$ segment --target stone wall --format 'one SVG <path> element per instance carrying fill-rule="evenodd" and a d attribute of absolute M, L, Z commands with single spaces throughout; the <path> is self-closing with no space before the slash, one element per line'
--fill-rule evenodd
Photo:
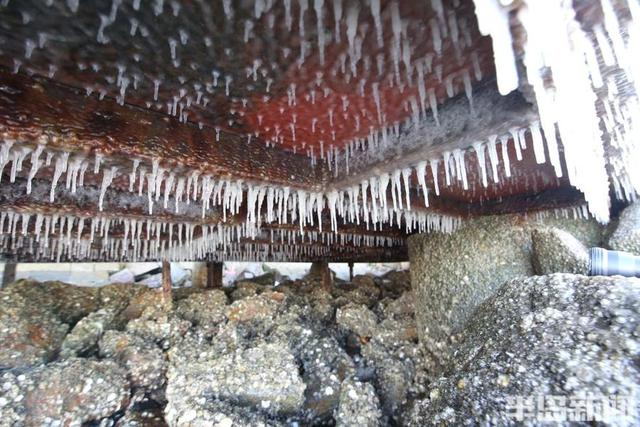
<path fill-rule="evenodd" d="M 408 240 L 412 284 L 416 300 L 416 317 L 419 337 L 425 348 L 433 356 L 436 370 L 447 363 L 449 345 L 478 305 L 493 295 L 502 284 L 513 278 L 534 275 L 532 260 L 532 231 L 538 228 L 555 227 L 568 231 L 588 247 L 600 245 L 602 237 L 601 227 L 594 221 L 550 218 L 540 219 L 518 215 L 484 217 L 470 220 L 452 234 L 434 233 L 413 235 Z"/>

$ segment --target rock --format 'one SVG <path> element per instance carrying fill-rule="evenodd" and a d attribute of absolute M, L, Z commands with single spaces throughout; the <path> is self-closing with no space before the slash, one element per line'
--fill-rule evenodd
<path fill-rule="evenodd" d="M 136 293 L 129 301 L 127 306 L 122 313 L 126 320 L 131 320 L 139 318 L 146 312 L 146 317 L 149 318 L 164 315 L 172 309 L 172 300 L 167 298 L 161 289 L 156 289 L 144 288 L 144 291 Z"/>
<path fill-rule="evenodd" d="M 415 313 L 420 340 L 433 361 L 432 368 L 434 373 L 446 365 L 450 356 L 449 347 L 451 339 L 464 326 L 476 307 L 495 293 L 505 281 L 518 277 L 526 277 L 534 274 L 532 263 L 532 229 L 544 227 L 555 227 L 569 232 L 584 244 L 590 247 L 601 238 L 601 228 L 595 221 L 524 217 L 520 215 L 483 216 L 466 222 L 452 234 L 437 233 L 414 234 L 408 238 L 409 257 L 411 262 L 411 281 L 416 303 L 422 308 Z"/>
<path fill-rule="evenodd" d="M 147 391 L 155 391 L 161 389 L 165 383 L 166 361 L 163 352 L 154 344 L 138 336 L 125 332 L 115 331 L 111 330 L 106 332 L 100 341 L 99 346 L 101 357 L 113 359 L 126 369 L 132 388 L 137 389 L 143 389 Z"/>
<path fill-rule="evenodd" d="M 378 304 L 380 306 L 378 311 L 381 313 L 382 317 L 386 319 L 403 320 L 413 320 L 415 317 L 415 306 L 414 308 L 415 298 L 413 292 L 409 291 L 406 291 L 398 298 L 394 300 L 383 300 Z M 385 301 L 385 304 L 380 304 L 384 301 Z"/>
<path fill-rule="evenodd" d="M 362 383 L 356 380 L 347 380 L 342 385 L 339 400 L 339 406 L 335 416 L 336 426 L 341 427 L 359 426 L 370 427 L 374 427 L 382 425 L 382 415 L 377 397 L 374 389 L 372 385 L 367 383 Z"/>
<path fill-rule="evenodd" d="M 509 281 L 497 293 L 478 308 L 461 334 L 454 349 L 452 363 L 445 375 L 432 383 L 428 398 L 416 401 L 405 422 L 411 426 L 481 424 L 507 425 L 517 422 L 514 412 L 518 397 L 535 401 L 542 396 L 565 396 L 568 408 L 570 396 L 594 395 L 598 399 L 603 396 L 608 400 L 610 396 L 636 396 L 640 387 L 640 368 L 636 362 L 640 353 L 640 279 L 613 277 L 590 277 L 566 274 L 553 274 Z M 619 425 L 639 425 L 640 409 L 635 403 L 628 406 L 629 416 Z M 530 417 L 521 421 L 537 423 Z"/>
<path fill-rule="evenodd" d="M 108 417 L 125 408 L 129 399 L 129 389 L 125 371 L 114 362 L 72 358 L 38 367 L 19 375 L 8 371 L 0 377 L 2 391 L 3 405 L 2 409 L 3 417 L 1 421 L 5 425 L 25 425 L 29 426 L 52 425 L 79 426 L 85 423 Z"/>
<path fill-rule="evenodd" d="M 381 290 L 377 285 L 371 276 L 363 275 L 358 275 L 353 278 L 352 283 L 354 287 L 354 290 L 348 294 L 348 298 L 355 303 L 363 304 L 371 308 L 379 299 L 381 295 Z"/>
<path fill-rule="evenodd" d="M 234 284 L 235 289 L 231 293 L 230 297 L 233 302 L 249 297 L 255 296 L 259 293 L 258 290 L 261 290 L 261 286 L 256 283 L 249 281 L 239 281 Z"/>
<path fill-rule="evenodd" d="M 192 324 L 188 321 L 177 317 L 172 314 L 158 316 L 153 308 L 151 312 L 129 322 L 126 327 L 126 331 L 152 341 L 159 345 L 162 349 L 168 349 L 178 341 L 188 332 Z"/>
<path fill-rule="evenodd" d="M 536 273 L 540 275 L 555 273 L 563 273 L 588 274 L 589 268 L 589 255 L 586 247 L 569 233 L 556 228 L 538 228 L 533 230 L 532 234 L 533 250 L 533 264 Z"/>
<path fill-rule="evenodd" d="M 264 343 L 245 350 L 239 349 L 232 353 L 219 356 L 211 352 L 205 355 L 195 355 L 185 364 L 179 352 L 172 353 L 172 359 L 168 375 L 166 416 L 170 425 L 183 425 L 185 418 L 193 420 L 201 416 L 202 408 L 197 408 L 195 415 L 189 412 L 193 406 L 193 401 L 203 406 L 217 400 L 251 408 L 255 411 L 267 414 L 291 414 L 300 410 L 304 402 L 305 385 L 300 377 L 293 355 L 281 345 Z"/>
<path fill-rule="evenodd" d="M 0 291 L 0 370 L 12 368 L 24 368 L 45 363 L 52 359 L 57 353 L 68 330 L 68 325 L 63 323 L 50 311 L 45 307 L 34 304 L 23 296 L 21 292 L 16 292 L 15 284 Z"/>
<path fill-rule="evenodd" d="M 313 422 L 317 423 L 321 420 L 328 420 L 338 406 L 341 384 L 345 378 L 353 376 L 355 372 L 355 366 L 352 360 L 338 344 L 336 340 L 328 337 L 320 338 L 311 337 L 302 349 L 299 358 L 304 371 L 303 378 L 307 387 L 305 391 L 305 407 L 306 417 L 309 423 Z"/>
<path fill-rule="evenodd" d="M 256 322 L 268 321 L 275 315 L 278 307 L 278 303 L 272 299 L 259 296 L 255 296 L 236 301 L 226 308 L 226 315 L 229 321 L 237 323 Z"/>
<path fill-rule="evenodd" d="M 610 249 L 628 252 L 640 257 L 640 203 L 636 202 L 623 210 L 619 218 L 618 225 L 611 235 L 608 241 L 608 245 Z"/>
<path fill-rule="evenodd" d="M 307 295 L 306 302 L 310 305 L 311 309 L 310 315 L 317 321 L 327 323 L 333 320 L 335 312 L 334 302 L 331 293 L 321 287 L 317 286 Z"/>
<path fill-rule="evenodd" d="M 20 280 L 6 287 L 3 291 L 16 295 L 22 296 L 28 303 L 42 312 L 46 311 L 58 318 L 61 322 L 72 326 L 78 321 L 90 313 L 98 309 L 99 305 L 98 288 L 94 288 L 71 285 L 56 281 L 39 282 L 28 280 Z"/>
<path fill-rule="evenodd" d="M 226 294 L 221 290 L 208 290 L 204 292 L 194 294 L 178 302 L 175 311 L 176 314 L 182 318 L 189 321 L 208 335 L 214 334 L 218 325 L 226 320 L 225 314 L 227 299 Z"/>
<path fill-rule="evenodd" d="M 383 275 L 380 279 L 381 287 L 384 297 L 390 296 L 396 298 L 400 297 L 405 292 L 411 289 L 411 278 L 408 270 L 397 271 L 393 270 Z"/>
<path fill-rule="evenodd" d="M 200 399 L 196 400 L 184 401 L 179 407 L 169 404 L 166 409 L 166 419 L 169 426 L 192 427 L 267 427 L 286 426 L 287 424 L 271 419 L 266 415 L 250 408 L 245 408 L 224 402 Z"/>
<path fill-rule="evenodd" d="M 132 299 L 140 294 L 148 291 L 148 287 L 128 283 L 130 284 L 111 284 L 98 288 L 99 292 L 99 307 L 104 308 L 111 309 L 115 312 L 120 313 L 127 307 Z"/>
<path fill-rule="evenodd" d="M 65 338 L 61 346 L 60 357 L 65 358 L 78 356 L 83 357 L 92 356 L 97 350 L 97 346 L 98 342 L 105 330 L 109 329 L 112 325 L 115 315 L 114 311 L 102 309 L 90 314 L 79 321 Z"/>
<path fill-rule="evenodd" d="M 117 427 L 162 427 L 167 426 L 164 417 L 163 408 L 156 403 L 147 399 L 143 399 L 142 401 L 129 407 L 122 418 L 118 419 L 115 425 Z"/>
<path fill-rule="evenodd" d="M 340 327 L 361 337 L 370 337 L 374 335 L 377 327 L 377 320 L 375 314 L 364 305 L 349 304 L 336 310 L 336 322 Z"/>

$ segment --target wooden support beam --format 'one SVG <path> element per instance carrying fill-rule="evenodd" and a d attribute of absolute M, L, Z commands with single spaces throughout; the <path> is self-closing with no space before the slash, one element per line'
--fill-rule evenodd
<path fill-rule="evenodd" d="M 333 277 L 331 277 L 331 270 L 329 270 L 329 263 L 326 261 L 321 261 L 318 263 L 320 268 L 320 273 L 322 280 L 322 287 L 327 290 L 330 290 L 333 285 Z"/>
<path fill-rule="evenodd" d="M 349 275 L 350 281 L 353 281 L 354 273 L 354 262 L 350 262 L 348 263 L 349 269 Z"/>
<path fill-rule="evenodd" d="M 171 273 L 170 262 L 163 260 L 162 263 L 162 290 L 165 301 L 171 301 L 172 296 L 171 292 L 172 286 Z"/>
<path fill-rule="evenodd" d="M 218 262 L 208 261 L 206 265 L 207 265 L 207 281 L 206 288 L 222 288 L 223 272 L 224 262 Z"/>
<path fill-rule="evenodd" d="M 2 282 L 0 285 L 0 288 L 3 288 L 15 281 L 16 276 L 17 262 L 7 261 L 4 266 Z"/>

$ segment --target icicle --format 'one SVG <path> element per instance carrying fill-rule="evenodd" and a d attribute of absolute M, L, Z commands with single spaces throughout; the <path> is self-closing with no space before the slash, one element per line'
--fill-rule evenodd
<path fill-rule="evenodd" d="M 101 212 L 103 209 L 103 203 L 105 194 L 107 189 L 112 182 L 115 176 L 117 170 L 117 166 L 113 166 L 108 170 L 103 171 L 103 177 L 102 181 L 98 205 Z"/>
<path fill-rule="evenodd" d="M 430 89 L 428 92 L 429 102 L 433 117 L 434 120 L 437 126 L 440 126 L 440 124 L 438 116 L 438 111 L 437 100 L 436 98 L 434 89 Z"/>
<path fill-rule="evenodd" d="M 542 164 L 546 162 L 543 139 L 540 128 L 540 122 L 535 122 L 530 125 L 529 131 L 530 130 L 532 136 L 533 146 L 535 156 L 537 164 Z"/>
<path fill-rule="evenodd" d="M 439 196 L 438 174 L 438 159 L 431 159 L 429 162 L 431 167 L 433 178 L 434 186 L 434 190 L 437 196 L 438 194 Z"/>
<path fill-rule="evenodd" d="M 460 149 L 456 149 L 452 152 L 455 162 L 457 171 L 457 175 L 458 179 L 462 181 L 464 190 L 468 189 L 468 183 L 467 179 L 466 166 L 464 156 L 464 151 Z"/>
<path fill-rule="evenodd" d="M 518 76 L 512 42 L 509 19 L 509 10 L 502 7 L 498 1 L 490 0 L 474 0 L 475 10 L 478 20 L 478 27 L 482 35 L 491 35 L 494 55 L 495 65 L 497 72 L 497 82 L 499 90 L 502 95 L 506 95 L 518 87 Z"/>
<path fill-rule="evenodd" d="M 50 198 L 50 203 L 54 202 L 56 186 L 58 181 L 61 176 L 67 169 L 70 152 L 64 152 L 59 154 L 56 160 L 55 166 L 54 173 L 51 183 Z"/>
<path fill-rule="evenodd" d="M 491 135 L 487 144 L 488 148 L 488 152 L 491 165 L 494 183 L 498 183 L 499 179 L 498 172 L 498 165 L 499 161 L 498 156 L 496 144 L 497 142 L 497 135 Z"/>
<path fill-rule="evenodd" d="M 98 174 L 100 170 L 100 165 L 103 158 L 103 155 L 99 153 L 96 153 L 95 155 L 94 170 L 94 174 Z"/>
<path fill-rule="evenodd" d="M 519 129 L 517 128 L 512 128 L 508 130 L 511 134 L 514 144 L 514 148 L 516 152 L 516 157 L 518 161 L 522 160 L 521 146 Z"/>
<path fill-rule="evenodd" d="M 506 177 L 511 177 L 510 165 L 510 161 L 508 153 L 508 145 L 509 137 L 505 135 L 500 137 L 501 149 L 503 162 L 504 166 L 505 174 Z"/>
<path fill-rule="evenodd" d="M 29 194 L 31 193 L 32 185 L 32 181 L 41 165 L 43 163 L 39 160 L 40 156 L 44 149 L 44 144 L 39 144 L 37 148 L 32 152 L 30 162 L 31 160 L 31 168 L 28 177 L 27 182 L 26 193 Z"/>
<path fill-rule="evenodd" d="M 410 195 L 410 191 L 409 180 L 412 172 L 411 168 L 405 168 L 403 169 L 402 170 L 402 175 L 405 193 L 406 201 L 406 206 L 407 210 L 411 210 Z"/>
<path fill-rule="evenodd" d="M 317 20 L 317 31 L 319 54 L 319 60 L 321 65 L 324 65 L 325 55 L 324 56 L 325 42 L 325 37 L 323 21 L 323 16 L 324 0 L 314 0 L 314 9 L 316 14 Z"/>
<path fill-rule="evenodd" d="M 370 0 L 370 5 L 371 13 L 373 17 L 374 21 L 374 25 L 376 30 L 376 36 L 379 49 L 383 47 L 383 30 L 381 21 L 380 4 L 380 0 Z"/>
<path fill-rule="evenodd" d="M 451 184 L 450 163 L 449 162 L 451 153 L 448 151 L 444 151 L 443 154 L 444 165 L 445 175 L 445 182 L 447 186 L 450 186 Z"/>
<path fill-rule="evenodd" d="M 422 189 L 425 204 L 425 208 L 429 206 L 428 197 L 428 189 L 426 183 L 426 172 L 427 162 L 423 161 L 417 164 L 415 170 L 416 168 L 416 173 L 418 180 L 418 182 Z"/>
<path fill-rule="evenodd" d="M 134 191 L 134 187 L 136 175 L 136 172 L 139 166 L 140 162 L 140 160 L 136 159 L 134 159 L 131 173 L 129 175 L 129 192 L 133 192 Z"/>
<path fill-rule="evenodd" d="M 472 144 L 472 145 L 477 155 L 477 160 L 482 179 L 482 183 L 485 188 L 488 186 L 486 166 L 485 157 L 485 148 L 483 142 L 476 142 Z"/>

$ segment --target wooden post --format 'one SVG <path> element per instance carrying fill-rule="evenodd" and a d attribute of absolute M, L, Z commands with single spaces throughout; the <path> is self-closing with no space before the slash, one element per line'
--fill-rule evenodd
<path fill-rule="evenodd" d="M 163 298 L 167 301 L 171 301 L 171 290 L 172 286 L 170 262 L 163 260 L 162 263 L 162 286 Z"/>
<path fill-rule="evenodd" d="M 328 265 L 328 262 L 324 261 L 320 263 L 321 275 L 321 279 L 322 287 L 327 290 L 331 289 L 333 285 L 333 282 L 331 272 Z"/>
<path fill-rule="evenodd" d="M 207 288 L 221 288 L 223 279 L 223 272 L 224 262 L 218 262 L 208 261 L 206 265 L 207 265 Z"/>
<path fill-rule="evenodd" d="M 353 261 L 348 263 L 349 269 L 349 275 L 350 281 L 353 281 L 354 273 L 353 275 L 354 265 Z"/>
<path fill-rule="evenodd" d="M 0 288 L 6 287 L 6 286 L 15 281 L 16 275 L 17 263 L 11 261 L 7 261 L 4 266 L 2 282 L 0 285 Z"/>

